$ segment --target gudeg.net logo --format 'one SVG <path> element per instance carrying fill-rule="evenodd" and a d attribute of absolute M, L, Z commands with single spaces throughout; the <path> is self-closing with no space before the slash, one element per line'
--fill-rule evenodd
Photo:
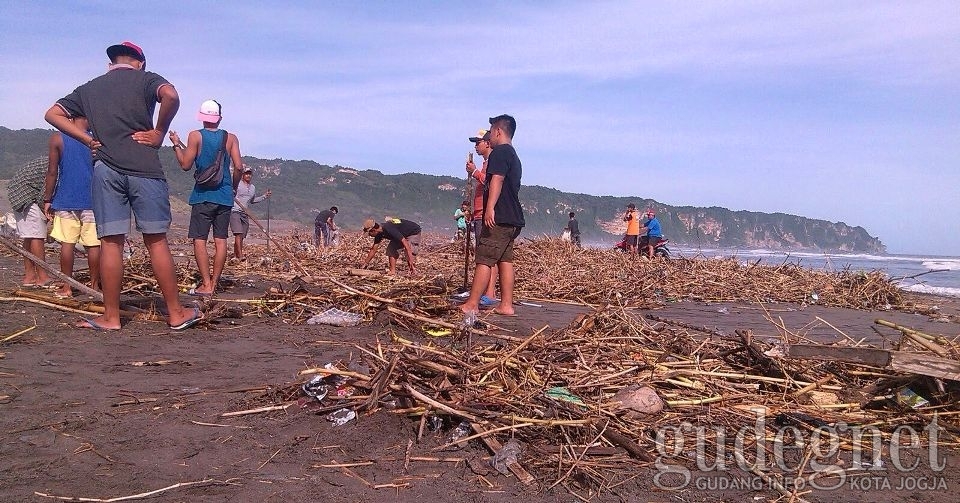
<path fill-rule="evenodd" d="M 947 488 L 943 477 L 915 474 L 925 459 L 924 466 L 934 473 L 943 472 L 946 459 L 938 453 L 940 428 L 935 417 L 921 429 L 902 424 L 886 434 L 874 425 L 851 425 L 844 423 L 810 425 L 805 423 L 768 425 L 764 408 L 756 408 L 754 423 L 731 430 L 723 425 L 695 425 L 686 421 L 676 426 L 662 426 L 655 431 L 657 457 L 653 466 L 658 470 L 652 481 L 659 489 L 676 490 L 692 487 L 709 490 L 745 489 L 750 490 L 770 489 L 785 490 L 806 488 L 820 490 L 854 489 L 932 490 Z M 679 461 L 681 456 L 693 454 L 696 471 Z M 738 468 L 743 475 L 733 473 L 732 468 Z"/>

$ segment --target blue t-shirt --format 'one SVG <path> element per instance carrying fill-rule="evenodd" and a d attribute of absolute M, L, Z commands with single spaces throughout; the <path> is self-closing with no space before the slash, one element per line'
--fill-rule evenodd
<path fill-rule="evenodd" d="M 61 133 L 63 147 L 58 168 L 59 173 L 56 187 L 51 202 L 51 209 L 57 211 L 64 211 L 87 210 L 92 209 L 92 192 L 91 187 L 93 167 L 93 162 L 90 149 L 86 145 L 67 135 Z"/>
<path fill-rule="evenodd" d="M 189 204 L 193 205 L 204 202 L 208 202 L 232 207 L 234 203 L 234 197 L 230 167 L 231 159 L 227 152 L 224 152 L 222 167 L 224 171 L 223 180 L 217 188 L 206 188 L 195 185 L 189 199 Z M 205 129 L 199 130 L 202 139 L 200 151 L 194 163 L 194 169 L 199 171 L 213 163 L 224 137 L 228 133 L 224 130 L 209 131 Z"/>
<path fill-rule="evenodd" d="M 648 228 L 647 237 L 662 237 L 661 225 L 657 218 L 653 216 L 644 226 Z"/>

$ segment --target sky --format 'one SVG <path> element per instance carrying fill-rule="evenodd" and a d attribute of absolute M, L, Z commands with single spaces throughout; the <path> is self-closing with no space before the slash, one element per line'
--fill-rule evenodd
<path fill-rule="evenodd" d="M 243 154 L 264 158 L 302 159 L 392 174 L 410 172 L 462 176 L 470 137 L 493 116 L 508 112 L 518 120 L 514 142 L 524 167 L 523 183 L 588 194 L 651 198 L 668 205 L 719 206 L 737 210 L 785 213 L 861 226 L 882 240 L 891 253 L 960 256 L 960 2 L 948 1 L 829 1 L 605 2 L 601 1 L 369 2 L 204 1 L 172 3 L 0 1 L 0 125 L 14 129 L 47 127 L 42 114 L 59 98 L 106 70 L 105 47 L 129 39 L 144 48 L 149 68 L 176 85 L 182 105 L 171 129 L 183 132 L 200 127 L 194 115 L 204 99 L 216 99 L 224 106 L 222 127 L 238 134 Z"/>

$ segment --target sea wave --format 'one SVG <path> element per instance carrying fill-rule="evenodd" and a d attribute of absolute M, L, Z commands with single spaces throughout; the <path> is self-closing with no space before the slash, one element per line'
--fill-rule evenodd
<path fill-rule="evenodd" d="M 930 270 L 960 270 L 960 259 L 937 259 L 933 260 L 924 260 L 921 265 Z"/>
<path fill-rule="evenodd" d="M 914 285 L 900 286 L 902 290 L 935 295 L 951 297 L 960 297 L 960 288 L 930 286 L 925 284 L 912 284 Z"/>

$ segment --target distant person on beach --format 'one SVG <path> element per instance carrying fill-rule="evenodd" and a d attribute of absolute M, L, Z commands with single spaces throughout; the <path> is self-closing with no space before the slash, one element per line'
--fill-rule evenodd
<path fill-rule="evenodd" d="M 246 257 L 243 251 L 243 242 L 249 230 L 249 222 L 247 212 L 250 205 L 264 201 L 272 195 L 272 191 L 268 189 L 264 194 L 257 196 L 255 186 L 252 182 L 252 168 L 244 167 L 240 178 L 236 185 L 234 203 L 230 215 L 230 229 L 234 236 L 234 255 L 233 260 L 240 262 L 246 261 Z"/>
<path fill-rule="evenodd" d="M 20 168 L 8 184 L 8 198 L 14 213 L 17 231 L 22 240 L 22 248 L 42 260 L 45 256 L 44 246 L 47 233 L 47 220 L 41 208 L 43 201 L 44 180 L 48 165 L 48 157 L 43 157 L 33 160 Z M 53 282 L 45 270 L 25 257 L 24 262 L 25 273 L 22 282 L 23 287 L 49 287 Z"/>
<path fill-rule="evenodd" d="M 523 210 L 519 198 L 522 173 L 521 163 L 512 142 L 516 129 L 516 121 L 511 115 L 501 115 L 490 119 L 489 138 L 492 150 L 487 161 L 486 186 L 484 197 L 483 227 L 476 249 L 476 267 L 469 298 L 461 307 L 467 319 L 476 314 L 480 306 L 481 297 L 487 287 L 493 266 L 498 267 L 501 289 L 501 303 L 492 312 L 507 316 L 516 316 L 513 306 L 514 270 L 514 241 L 525 225 Z"/>
<path fill-rule="evenodd" d="M 335 225 L 334 220 L 338 213 L 338 206 L 333 206 L 326 210 L 320 211 L 315 219 L 314 242 L 319 251 L 324 248 L 328 248 L 334 244 L 334 232 L 338 231 L 338 227 Z"/>
<path fill-rule="evenodd" d="M 464 239 L 467 231 L 467 222 L 466 217 L 469 210 L 469 204 L 467 201 L 463 201 L 460 206 L 460 207 L 455 210 L 454 215 L 457 231 L 455 238 L 455 240 L 459 240 Z"/>
<path fill-rule="evenodd" d="M 636 211 L 636 207 L 634 203 L 629 203 L 627 206 L 627 210 L 623 217 L 623 221 L 627 223 L 626 238 L 626 244 L 632 254 L 636 254 L 638 250 L 638 243 L 640 231 L 640 221 Z"/>
<path fill-rule="evenodd" d="M 389 241 L 386 251 L 389 267 L 389 274 L 395 274 L 395 267 L 401 248 L 405 251 L 406 258 L 411 274 L 416 274 L 415 259 L 419 249 L 421 229 L 420 225 L 412 221 L 399 218 L 388 218 L 384 223 L 377 223 L 372 219 L 367 219 L 363 225 L 363 232 L 373 237 L 374 241 L 365 258 L 360 264 L 360 268 L 365 268 L 375 254 L 379 244 L 385 239 Z"/>
<path fill-rule="evenodd" d="M 575 212 L 569 212 L 569 219 L 567 225 L 565 229 L 570 232 L 570 237 L 571 241 L 577 248 L 581 248 L 580 233 L 578 221 L 575 217 Z"/>
<path fill-rule="evenodd" d="M 492 149 L 490 142 L 489 129 L 480 129 L 475 136 L 467 138 L 474 144 L 475 151 L 483 160 L 481 167 L 476 166 L 472 159 L 468 159 L 466 166 L 467 174 L 475 180 L 476 184 L 473 196 L 472 215 L 470 226 L 474 240 L 474 247 L 479 241 L 479 237 L 483 227 L 484 192 L 486 185 L 487 160 Z M 497 269 L 493 267 L 487 287 L 480 301 L 480 307 L 493 307 L 496 303 L 496 286 L 498 279 Z"/>
<path fill-rule="evenodd" d="M 646 256 L 651 259 L 654 257 L 654 251 L 657 243 L 662 237 L 661 225 L 659 221 L 656 217 L 655 211 L 652 207 L 646 210 L 647 220 L 641 230 L 645 235 L 643 239 L 643 243 L 645 246 Z"/>
<path fill-rule="evenodd" d="M 99 317 L 80 320 L 75 327 L 114 331 L 121 327 L 120 298 L 123 275 L 123 250 L 132 212 L 149 254 L 154 275 L 166 305 L 168 326 L 175 331 L 191 327 L 203 318 L 201 310 L 182 306 L 178 294 L 176 272 L 166 236 L 171 220 L 168 185 L 157 152 L 179 107 L 179 96 L 174 87 L 160 75 L 146 71 L 145 57 L 141 48 L 129 41 L 106 48 L 111 63 L 108 72 L 82 85 L 51 107 L 44 116 L 48 123 L 89 147 L 95 155 L 92 189 L 92 199 L 98 237 L 101 241 L 101 285 L 104 296 L 104 314 Z M 93 135 L 89 134 L 69 119 L 78 116 L 87 116 Z M 157 101 L 161 104 L 155 126 L 153 115 Z"/>
<path fill-rule="evenodd" d="M 91 186 L 93 171 L 93 161 L 90 149 L 79 141 L 63 133 L 54 132 L 48 141 L 49 161 L 44 186 L 44 213 L 47 219 L 53 222 L 51 236 L 61 244 L 60 257 L 60 270 L 65 275 L 72 278 L 75 262 L 76 246 L 78 242 L 83 246 L 87 257 L 92 290 L 99 290 L 100 242 L 97 236 L 91 193 Z M 65 282 L 54 294 L 61 298 L 73 297 L 72 286 Z M 88 122 L 84 116 L 71 119 L 76 125 L 90 134 Z"/>
<path fill-rule="evenodd" d="M 228 233 L 234 199 L 234 180 L 239 178 L 243 168 L 237 136 L 219 128 L 222 117 L 222 107 L 215 99 L 202 102 L 196 118 L 202 122 L 203 128 L 189 133 L 186 146 L 175 131 L 171 131 L 169 136 L 174 145 L 174 152 L 183 171 L 194 169 L 199 172 L 215 164 L 222 156 L 221 167 L 222 175 L 218 184 L 211 186 L 196 182 L 188 201 L 192 208 L 188 236 L 193 240 L 195 259 L 201 278 L 201 284 L 190 291 L 190 295 L 209 296 L 214 294 L 226 262 Z M 215 252 L 211 273 L 207 242 L 212 226 Z"/>

